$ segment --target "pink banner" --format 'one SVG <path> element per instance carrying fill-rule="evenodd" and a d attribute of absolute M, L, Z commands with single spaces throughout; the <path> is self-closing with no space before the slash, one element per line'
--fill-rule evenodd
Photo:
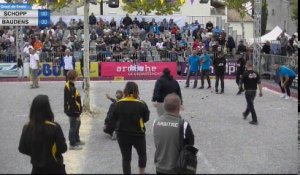
<path fill-rule="evenodd" d="M 164 68 L 169 68 L 173 77 L 176 77 L 177 73 L 177 63 L 175 62 L 141 62 L 137 63 L 123 62 L 101 62 L 101 76 L 104 77 L 121 76 L 125 78 L 128 77 L 137 77 L 141 78 L 145 77 L 158 77 L 162 75 L 162 72 Z"/>

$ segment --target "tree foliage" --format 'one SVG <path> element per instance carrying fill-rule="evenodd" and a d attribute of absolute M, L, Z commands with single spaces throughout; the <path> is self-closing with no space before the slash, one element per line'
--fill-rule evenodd
<path fill-rule="evenodd" d="M 262 10 L 261 14 L 262 12 L 261 19 L 261 33 L 263 36 L 266 32 L 267 23 L 268 15 L 268 7 L 267 0 L 262 0 Z"/>
<path fill-rule="evenodd" d="M 240 15 L 241 18 L 244 19 L 247 13 L 246 3 L 250 1 L 248 0 L 224 0 L 226 5 L 229 9 L 232 9 L 237 10 Z"/>
<path fill-rule="evenodd" d="M 161 0 L 127 0 L 123 0 L 123 1 L 125 5 L 122 7 L 125 12 L 132 13 L 137 12 L 137 14 L 141 14 L 146 15 L 152 12 L 156 12 L 156 15 L 171 15 L 175 12 L 177 12 L 181 9 L 179 8 L 183 5 L 180 2 L 180 0 L 174 0 L 169 2 L 165 2 L 165 0 L 161 5 Z"/>
<path fill-rule="evenodd" d="M 298 22 L 298 0 L 293 0 L 293 6 L 292 15 L 292 19 Z"/>

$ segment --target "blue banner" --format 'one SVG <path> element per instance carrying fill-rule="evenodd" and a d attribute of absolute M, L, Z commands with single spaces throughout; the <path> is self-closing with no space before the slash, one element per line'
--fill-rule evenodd
<path fill-rule="evenodd" d="M 24 4 L 18 3 L 14 4 L 8 3 L 0 3 L 0 10 L 32 10 L 32 5 L 28 4 Z"/>

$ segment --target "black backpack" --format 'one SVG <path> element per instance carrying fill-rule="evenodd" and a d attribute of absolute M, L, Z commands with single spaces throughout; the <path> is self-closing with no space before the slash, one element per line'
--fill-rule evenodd
<path fill-rule="evenodd" d="M 184 139 L 183 135 L 184 135 L 183 129 L 184 121 L 183 119 L 180 119 L 179 126 L 179 137 L 180 141 L 179 141 L 181 149 L 179 155 L 178 159 L 176 163 L 176 170 L 178 174 L 196 174 L 197 166 L 197 155 L 198 149 L 191 145 L 184 145 Z"/>

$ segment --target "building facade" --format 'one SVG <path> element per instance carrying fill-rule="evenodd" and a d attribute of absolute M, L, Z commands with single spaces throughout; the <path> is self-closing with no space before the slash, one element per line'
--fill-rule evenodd
<path fill-rule="evenodd" d="M 293 0 L 267 0 L 268 6 L 268 15 L 267 26 L 266 30 L 269 31 L 271 31 L 274 27 L 278 26 L 282 29 L 285 29 L 289 35 L 291 35 L 297 31 L 297 27 L 296 22 L 291 19 L 292 14 Z"/>

